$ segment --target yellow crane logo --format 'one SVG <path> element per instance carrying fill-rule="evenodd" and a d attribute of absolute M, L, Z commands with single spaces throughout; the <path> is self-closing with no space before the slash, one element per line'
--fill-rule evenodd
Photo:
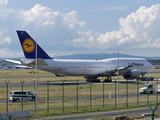
<path fill-rule="evenodd" d="M 35 44 L 33 40 L 29 38 L 28 38 L 24 40 L 23 45 L 23 50 L 28 53 L 29 53 L 33 52 L 35 48 Z"/>

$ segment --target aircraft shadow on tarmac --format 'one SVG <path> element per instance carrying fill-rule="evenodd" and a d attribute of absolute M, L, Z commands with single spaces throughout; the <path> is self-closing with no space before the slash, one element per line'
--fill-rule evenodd
<path fill-rule="evenodd" d="M 79 81 L 78 83 L 75 81 L 71 81 L 73 82 L 69 81 L 70 82 L 67 81 L 64 82 L 64 84 L 61 80 L 60 82 L 49 82 L 49 85 L 55 85 L 59 86 L 66 85 L 64 86 L 69 85 L 76 85 L 89 84 L 91 83 L 89 82 L 87 82 L 83 81 L 85 82 Z M 139 83 L 139 84 L 143 82 L 141 81 L 138 81 L 138 82 L 134 80 L 128 80 L 129 85 L 130 84 L 135 84 Z M 109 84 L 113 83 L 112 84 L 118 83 L 118 81 L 114 81 L 110 82 L 105 82 L 106 85 L 108 83 Z M 126 84 L 127 82 L 128 81 L 123 80 L 122 82 L 120 79 L 119 83 L 122 84 Z M 46 82 L 40 82 L 42 83 L 37 83 L 43 85 L 48 85 L 48 83 Z M 102 83 L 104 82 L 93 82 L 93 83 L 90 84 L 104 84 Z M 143 81 L 144 82 L 148 82 L 147 81 Z M 152 81 L 148 81 L 149 82 L 150 82 Z"/>
<path fill-rule="evenodd" d="M 74 82 L 67 82 L 61 83 L 63 82 L 59 82 L 53 83 L 55 82 L 50 82 L 49 85 L 58 85 L 56 86 L 69 85 L 75 85 L 88 84 L 87 82 L 82 82 L 78 83 Z M 48 85 L 47 83 L 38 83 L 44 85 Z"/>

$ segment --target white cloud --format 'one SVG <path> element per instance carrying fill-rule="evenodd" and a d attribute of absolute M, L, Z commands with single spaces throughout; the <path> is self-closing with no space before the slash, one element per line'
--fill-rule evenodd
<path fill-rule="evenodd" d="M 8 3 L 8 0 L 0 0 L 0 14 L 2 10 L 5 9 Z"/>
<path fill-rule="evenodd" d="M 34 6 L 34 7 L 27 11 L 20 11 L 9 9 L 5 9 L 1 11 L 0 12 L 0 21 L 1 25 L 0 30 L 0 39 L 1 49 L 8 47 L 11 49 L 14 49 L 19 50 L 17 49 L 21 47 L 16 48 L 18 41 L 17 40 L 17 36 L 15 32 L 15 30 L 24 30 L 28 31 L 30 35 L 34 34 L 33 38 L 39 37 L 38 38 L 38 42 L 41 44 L 46 43 L 43 45 L 49 49 L 58 49 L 62 49 L 64 44 L 66 44 L 65 40 L 71 40 L 75 38 L 78 35 L 77 30 L 85 26 L 86 22 L 80 22 L 78 19 L 78 12 L 76 11 L 72 11 L 68 13 L 64 14 L 58 11 L 54 11 L 51 9 L 40 4 L 38 4 Z"/>
<path fill-rule="evenodd" d="M 139 49 L 139 50 L 144 49 L 146 49 L 146 51 L 153 51 L 156 49 L 160 48 L 160 33 L 159 35 L 160 27 L 160 4 L 156 4 L 158 5 L 152 5 L 152 6 L 148 8 L 144 6 L 140 7 L 137 11 L 130 14 L 125 18 L 120 18 L 119 21 L 120 27 L 118 31 L 113 31 L 98 35 L 94 35 L 94 33 L 90 34 L 85 33 L 83 32 L 79 32 L 80 36 L 79 38 L 73 40 L 74 46 L 93 48 L 102 49 L 100 50 L 106 49 L 117 48 L 115 47 L 120 46 L 123 50 L 124 51 Z M 90 40 L 91 36 L 94 39 Z"/>
<path fill-rule="evenodd" d="M 38 38 L 38 43 L 46 50 L 50 51 L 51 55 L 57 56 L 63 54 L 79 53 L 80 50 L 84 52 L 85 50 L 90 51 L 93 53 L 102 52 L 106 49 L 116 48 L 118 45 L 126 51 L 130 49 L 131 50 L 137 49 L 160 48 L 160 33 L 159 35 L 160 27 L 160 4 L 154 5 L 148 8 L 144 6 L 141 7 L 136 11 L 130 14 L 125 18 L 120 18 L 119 21 L 120 27 L 118 31 L 113 31 L 102 34 L 95 33 L 91 31 L 82 31 L 81 28 L 85 27 L 86 23 L 85 21 L 81 22 L 78 18 L 78 11 L 73 11 L 66 13 L 62 13 L 59 11 L 55 11 L 50 8 L 44 6 L 40 4 L 36 4 L 32 9 L 26 11 L 22 10 L 16 10 L 4 8 L 5 9 L 0 10 L 0 21 L 1 25 L 0 30 L 0 53 L 2 53 L 2 56 L 10 57 L 13 55 L 13 51 L 21 51 L 20 46 L 15 30 L 19 29 L 20 30 L 24 30 L 28 31 L 30 35 L 34 38 Z M 5 0 L 0 0 L 0 5 L 7 5 L 9 1 Z M 17 55 L 23 55 L 15 52 L 19 54 L 14 54 L 14 57 L 20 57 Z M 115 9 L 121 9 L 120 7 Z"/>
<path fill-rule="evenodd" d="M 97 41 L 96 43 L 97 39 L 97 38 L 99 34 L 91 32 L 91 31 L 86 32 L 80 31 L 78 32 L 79 36 L 79 37 L 74 39 L 70 42 L 68 41 L 70 45 L 72 42 L 75 47 L 83 47 L 92 48 L 97 47 Z"/>
<path fill-rule="evenodd" d="M 11 58 L 22 57 L 23 55 L 21 51 L 13 51 L 15 50 L 11 51 L 11 50 L 7 48 L 2 48 L 4 49 L 0 49 L 0 57 L 3 58 Z"/>
<path fill-rule="evenodd" d="M 77 17 L 78 13 L 77 11 L 72 11 L 72 12 L 65 14 L 64 13 L 63 21 L 64 19 L 64 24 L 70 28 L 71 29 L 77 29 L 85 26 L 86 22 L 79 22 Z"/>
<path fill-rule="evenodd" d="M 119 45 L 123 47 L 131 49 L 138 48 L 160 48 L 160 43 L 159 45 L 155 45 L 158 41 L 159 43 L 160 33 L 159 35 L 160 27 L 160 5 L 158 4 L 156 5 L 154 5 L 148 8 L 144 6 L 140 7 L 137 11 L 132 13 L 125 18 L 120 18 L 119 21 L 121 27 L 120 27 L 119 31 L 115 31 L 109 32 L 105 34 L 101 34 L 99 38 L 98 37 L 99 42 L 107 48 L 112 47 L 113 47 L 113 42 L 115 45 Z M 107 47 L 106 45 L 107 43 Z"/>
<path fill-rule="evenodd" d="M 142 6 L 144 7 L 141 7 L 135 12 L 129 15 L 128 15 L 126 19 L 120 19 L 120 23 L 122 31 L 128 36 L 130 40 L 133 40 L 136 45 L 134 47 L 138 48 L 145 44 L 146 48 L 148 47 L 153 48 L 151 47 L 155 47 L 154 45 L 157 40 L 159 40 L 160 36 L 159 32 L 160 28 L 160 13 L 159 15 L 160 9 L 160 5 L 158 4 L 156 5 L 154 5 L 149 8 Z M 158 48 L 160 48 L 160 45 L 156 47 Z M 128 44 L 129 46 L 129 43 Z"/>
<path fill-rule="evenodd" d="M 10 43 L 11 43 L 11 38 L 10 37 L 6 37 L 5 40 L 5 42 Z"/>
<path fill-rule="evenodd" d="M 24 19 L 25 24 L 26 22 L 25 27 L 27 26 L 31 26 L 29 25 L 33 23 L 37 26 L 34 26 L 38 28 L 38 26 L 43 27 L 54 27 L 56 25 L 61 25 L 70 29 L 77 29 L 85 26 L 85 22 L 79 22 L 77 17 L 78 13 L 77 11 L 72 11 L 66 14 L 63 14 L 58 11 L 54 11 L 51 9 L 47 7 L 40 5 L 42 4 L 38 4 L 34 6 L 31 10 L 27 11 L 21 11 L 22 19 Z"/>
<path fill-rule="evenodd" d="M 8 0 L 0 0 L 0 5 L 4 5 L 8 4 Z"/>

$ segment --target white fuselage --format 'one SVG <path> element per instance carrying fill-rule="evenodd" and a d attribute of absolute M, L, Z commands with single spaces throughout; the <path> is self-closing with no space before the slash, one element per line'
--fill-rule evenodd
<path fill-rule="evenodd" d="M 110 58 L 112 59 L 93 60 L 87 60 L 69 59 L 44 59 L 44 62 L 47 64 L 42 64 L 36 63 L 38 64 L 37 68 L 46 71 L 51 72 L 59 76 L 75 76 L 94 77 L 98 77 L 104 73 L 105 73 L 104 76 L 112 75 L 110 73 L 110 71 L 115 70 L 118 68 L 126 67 L 130 65 L 133 66 L 128 69 L 135 69 L 139 71 L 141 75 L 143 75 L 149 72 L 153 69 L 153 67 L 146 59 L 140 58 L 118 58 L 120 59 L 114 58 Z M 26 59 L 26 58 L 21 61 L 23 65 L 28 65 L 28 63 L 29 63 L 35 60 L 36 59 Z M 29 65 L 29 66 L 34 68 L 35 67 L 35 63 L 34 65 Z M 127 71 L 125 71 L 124 71 L 120 73 L 121 75 L 125 73 L 122 73 Z"/>

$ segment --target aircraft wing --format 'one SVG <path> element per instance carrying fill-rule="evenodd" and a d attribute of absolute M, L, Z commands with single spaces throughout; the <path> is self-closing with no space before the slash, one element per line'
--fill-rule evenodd
<path fill-rule="evenodd" d="M 117 69 L 112 69 L 114 70 L 107 71 L 103 73 L 98 74 L 104 76 L 107 75 L 115 75 L 117 73 Z M 134 66 L 129 65 L 125 67 L 120 67 L 119 70 L 119 74 L 123 74 L 127 72 L 129 70 L 127 69 Z"/>
<path fill-rule="evenodd" d="M 123 67 L 119 68 L 119 74 L 123 74 L 127 72 L 129 70 L 127 69 L 134 66 L 131 65 L 126 66 L 128 67 Z"/>

